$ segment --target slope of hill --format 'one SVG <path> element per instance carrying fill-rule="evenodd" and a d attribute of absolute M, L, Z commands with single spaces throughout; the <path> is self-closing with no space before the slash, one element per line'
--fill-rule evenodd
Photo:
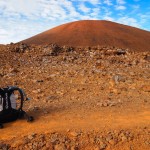
<path fill-rule="evenodd" d="M 104 45 L 114 46 L 122 48 L 127 48 L 142 51 L 149 51 L 150 49 L 150 43 L 149 45 L 150 37 L 150 32 L 136 28 L 116 23 L 108 21 L 98 20 L 84 20 L 82 21 L 78 21 L 65 24 L 59 26 L 39 34 L 23 41 L 24 42 L 28 44 L 35 44 L 39 45 L 43 44 L 56 43 L 60 45 L 79 46 L 95 46 L 99 45 L 106 46 Z"/>

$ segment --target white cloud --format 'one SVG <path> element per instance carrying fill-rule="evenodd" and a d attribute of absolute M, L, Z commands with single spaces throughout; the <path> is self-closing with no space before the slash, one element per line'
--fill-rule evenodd
<path fill-rule="evenodd" d="M 116 10 L 125 10 L 126 8 L 127 7 L 123 5 L 126 3 L 124 0 L 116 0 L 117 5 L 115 7 Z"/>
<path fill-rule="evenodd" d="M 119 23 L 128 25 L 140 28 L 140 27 L 139 23 L 137 19 L 131 17 L 125 16 L 126 17 L 122 17 L 116 20 L 116 22 L 120 22 Z"/>
<path fill-rule="evenodd" d="M 112 16 L 111 18 L 112 12 L 108 7 L 103 7 L 104 15 L 103 13 L 102 19 L 105 20 L 113 21 L 114 20 Z"/>
<path fill-rule="evenodd" d="M 88 2 L 94 5 L 101 4 L 101 1 L 99 0 L 87 0 Z"/>
<path fill-rule="evenodd" d="M 127 8 L 124 6 L 118 5 L 120 6 L 115 6 L 115 9 L 118 10 L 125 10 Z"/>
<path fill-rule="evenodd" d="M 35 20 L 41 18 L 41 17 L 44 18 L 51 20 L 64 19 L 67 17 L 73 17 L 71 16 L 72 14 L 74 18 L 76 14 L 77 17 L 78 15 L 78 14 L 76 10 L 71 1 L 67 0 L 62 0 L 61 4 L 59 0 L 21 0 L 20 1 L 16 0 L 1 0 L 0 5 L 1 14 L 6 17 L 16 17 L 20 18 L 20 17 L 24 16 L 29 19 Z"/>
<path fill-rule="evenodd" d="M 127 3 L 123 0 L 116 0 L 117 4 L 120 5 Z"/>
<path fill-rule="evenodd" d="M 109 16 L 104 16 L 104 19 L 110 21 L 114 21 L 114 18 L 113 18 Z"/>
<path fill-rule="evenodd" d="M 19 0 L 21 1 L 15 0 L 0 0 L 0 34 L 0 43 L 5 43 L 16 42 L 24 39 L 43 31 L 57 25 L 61 24 L 62 21 L 64 23 L 71 20 L 76 20 L 81 17 L 80 13 L 76 11 L 76 9 L 73 5 L 71 1 L 67 0 L 63 0 L 63 3 L 59 3 L 61 2 L 57 0 Z"/>
<path fill-rule="evenodd" d="M 131 8 L 132 6 L 133 10 L 138 10 L 140 7 L 140 5 L 132 5 Z"/>
<path fill-rule="evenodd" d="M 150 12 L 143 14 L 140 13 L 136 15 L 140 18 L 140 22 L 141 24 L 145 24 L 145 23 L 149 22 L 150 19 Z M 150 30 L 150 27 L 149 30 Z M 149 24 L 149 23 L 148 24 Z M 149 26 L 149 25 L 148 25 Z"/>
<path fill-rule="evenodd" d="M 93 10 L 92 8 L 92 13 L 90 13 L 91 17 L 98 18 L 98 16 L 100 12 L 100 8 L 94 8 Z"/>
<path fill-rule="evenodd" d="M 110 6 L 111 5 L 113 5 L 111 0 L 104 0 L 104 4 L 106 4 Z"/>
<path fill-rule="evenodd" d="M 79 10 L 85 13 L 89 13 L 91 10 L 91 9 L 85 6 L 83 2 L 82 4 L 79 5 Z"/>
<path fill-rule="evenodd" d="M 110 16 L 112 14 L 112 10 L 110 10 L 110 9 L 106 7 L 102 7 L 102 8 L 104 12 L 104 16 Z"/>
<path fill-rule="evenodd" d="M 2 28 L 0 28 L 0 39 L 6 39 L 7 38 L 9 33 L 4 29 Z M 2 41 L 3 44 L 5 41 Z"/>
<path fill-rule="evenodd" d="M 4 43 L 17 42 L 30 37 L 31 36 L 32 36 L 38 33 L 43 32 L 43 31 L 55 26 L 57 25 L 53 23 L 53 24 L 48 25 L 47 23 L 43 22 L 40 23 L 32 22 L 29 23 L 27 19 L 27 21 L 11 20 L 7 21 L 7 22 L 4 20 L 0 20 L 0 24 L 1 28 L 0 29 L 0 33 L 4 33 L 2 34 L 0 34 L 0 43 Z"/>
<path fill-rule="evenodd" d="M 83 3 L 86 2 L 90 3 L 94 5 L 101 4 L 101 0 L 70 0 L 73 2 L 79 2 Z"/>
<path fill-rule="evenodd" d="M 21 1 L 15 0 L 1 0 L 0 5 L 0 7 L 2 15 L 4 15 L 6 17 L 12 17 L 10 16 L 16 17 L 18 15 L 19 18 L 21 14 L 22 15 L 29 17 L 28 18 L 35 16 L 34 17 L 39 15 L 40 3 L 39 4 L 38 0 L 32 1 L 34 0 L 19 0 Z"/>

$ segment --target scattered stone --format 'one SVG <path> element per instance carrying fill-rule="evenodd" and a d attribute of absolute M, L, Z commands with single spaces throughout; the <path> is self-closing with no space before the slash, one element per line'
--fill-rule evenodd
<path fill-rule="evenodd" d="M 34 136 L 37 134 L 33 133 L 29 135 L 28 134 L 28 139 L 31 140 L 36 137 Z"/>
<path fill-rule="evenodd" d="M 100 145 L 99 149 L 101 150 L 105 150 L 107 146 L 108 145 L 104 143 L 100 143 Z"/>
<path fill-rule="evenodd" d="M 144 58 L 145 60 L 150 61 L 150 56 L 146 55 Z"/>
<path fill-rule="evenodd" d="M 0 143 L 0 149 L 4 150 L 8 150 L 10 146 L 7 144 Z"/>
<path fill-rule="evenodd" d="M 126 51 L 122 49 L 116 49 L 118 50 L 114 53 L 117 55 L 125 55 L 126 53 Z"/>
<path fill-rule="evenodd" d="M 128 140 L 127 136 L 123 133 L 122 133 L 119 135 L 122 141 L 125 142 Z"/>
<path fill-rule="evenodd" d="M 42 89 L 39 89 L 31 91 L 36 94 L 43 92 L 40 90 Z"/>
<path fill-rule="evenodd" d="M 35 82 L 40 83 L 45 82 L 42 80 L 38 80 Z"/>
<path fill-rule="evenodd" d="M 69 133 L 71 136 L 75 137 L 79 136 L 79 133 L 78 133 L 74 131 L 73 131 Z"/>
<path fill-rule="evenodd" d="M 150 141 L 145 141 L 146 146 L 147 145 L 150 145 Z"/>
<path fill-rule="evenodd" d="M 111 100 L 105 100 L 107 101 L 99 102 L 98 101 L 97 106 L 104 107 L 109 107 L 107 106 L 112 107 L 118 105 L 116 104 L 120 102 L 109 101 Z"/>
<path fill-rule="evenodd" d="M 37 106 L 34 106 L 33 111 L 37 111 L 41 109 Z"/>
<path fill-rule="evenodd" d="M 142 88 L 143 91 L 146 92 L 150 92 L 150 85 L 144 85 Z"/>
<path fill-rule="evenodd" d="M 109 134 L 109 135 L 106 136 L 106 141 L 108 142 L 113 139 L 113 136 Z"/>
<path fill-rule="evenodd" d="M 79 150 L 77 146 L 71 146 L 71 149 L 69 150 Z"/>
<path fill-rule="evenodd" d="M 117 144 L 117 140 L 116 139 L 112 139 L 108 141 L 109 143 L 109 144 L 113 145 L 113 146 Z"/>
<path fill-rule="evenodd" d="M 65 145 L 63 144 L 59 144 L 54 146 L 54 150 L 67 150 Z"/>
<path fill-rule="evenodd" d="M 29 51 L 31 49 L 30 46 L 26 45 L 28 44 L 22 43 L 18 43 L 16 44 L 11 44 L 7 47 L 8 49 L 9 50 L 13 52 L 22 53 Z"/>
<path fill-rule="evenodd" d="M 95 150 L 100 150 L 100 148 L 98 146 L 93 149 Z"/>
<path fill-rule="evenodd" d="M 49 102 L 51 102 L 55 100 L 58 100 L 58 96 L 52 95 L 53 96 L 48 96 L 46 99 L 47 102 L 51 101 Z"/>
<path fill-rule="evenodd" d="M 123 76 L 118 74 L 118 75 L 113 76 L 113 79 L 116 84 L 118 84 L 120 82 L 125 82 L 126 78 L 125 80 L 125 76 L 124 78 Z"/>
<path fill-rule="evenodd" d="M 53 144 L 58 144 L 59 143 L 59 139 L 57 135 L 58 134 L 52 134 L 50 138 L 50 142 Z"/>

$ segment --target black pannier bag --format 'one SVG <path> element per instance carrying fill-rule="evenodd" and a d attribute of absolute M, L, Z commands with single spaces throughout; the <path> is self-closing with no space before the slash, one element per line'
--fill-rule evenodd
<path fill-rule="evenodd" d="M 26 95 L 23 90 L 17 87 L 11 86 L 10 87 L 2 88 L 0 88 L 0 128 L 3 128 L 3 123 L 5 123 L 9 122 L 14 121 L 21 118 L 26 117 L 28 122 L 29 122 L 33 121 L 33 117 L 32 116 L 28 116 L 26 112 L 21 108 L 23 108 L 23 104 L 25 100 L 25 97 L 27 101 L 28 97 L 27 99 Z M 16 97 L 15 92 L 18 92 L 19 94 L 18 98 Z"/>

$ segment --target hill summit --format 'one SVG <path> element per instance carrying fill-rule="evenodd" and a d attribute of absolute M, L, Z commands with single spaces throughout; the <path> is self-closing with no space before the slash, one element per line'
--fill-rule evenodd
<path fill-rule="evenodd" d="M 64 45 L 73 46 L 77 47 L 78 46 L 86 47 L 87 46 L 98 46 L 96 45 L 105 46 L 114 46 L 122 48 L 127 48 L 140 51 L 149 51 L 150 49 L 150 43 L 149 45 L 150 37 L 150 32 L 133 27 L 108 21 L 102 20 L 80 20 L 82 21 L 77 21 L 69 23 L 64 24 L 51 29 L 41 33 L 23 41 L 22 42 L 29 44 L 42 45 L 52 43 L 56 43 L 63 46 Z"/>

